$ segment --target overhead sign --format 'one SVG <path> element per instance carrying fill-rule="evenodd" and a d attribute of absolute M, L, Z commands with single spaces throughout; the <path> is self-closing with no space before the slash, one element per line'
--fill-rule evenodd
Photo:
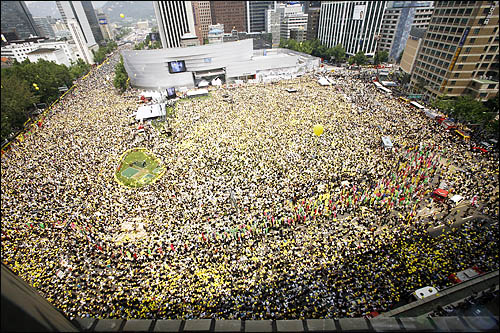
<path fill-rule="evenodd" d="M 107 23 L 107 20 L 104 18 L 100 18 L 99 20 L 99 24 L 104 25 L 108 24 Z"/>

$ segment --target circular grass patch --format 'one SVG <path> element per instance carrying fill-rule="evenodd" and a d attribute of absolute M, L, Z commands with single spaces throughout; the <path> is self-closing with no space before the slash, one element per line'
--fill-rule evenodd
<path fill-rule="evenodd" d="M 144 148 L 135 148 L 127 151 L 121 156 L 118 167 L 115 173 L 115 180 L 120 184 L 128 187 L 135 188 L 141 187 L 156 181 L 164 173 L 165 169 L 160 160 L 155 155 Z"/>

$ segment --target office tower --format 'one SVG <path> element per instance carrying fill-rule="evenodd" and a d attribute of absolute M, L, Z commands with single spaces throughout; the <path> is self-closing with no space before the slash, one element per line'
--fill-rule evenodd
<path fill-rule="evenodd" d="M 308 16 L 307 30 L 306 39 L 309 40 L 316 39 L 318 34 L 318 27 L 319 23 L 320 11 L 321 1 L 306 1 L 304 8 L 304 11 Z"/>
<path fill-rule="evenodd" d="M 44 17 L 33 17 L 33 20 L 38 28 L 42 36 L 50 38 L 55 38 L 55 34 L 54 30 L 53 30 L 48 18 Z"/>
<path fill-rule="evenodd" d="M 102 10 L 100 9 L 96 10 L 96 14 L 103 38 L 106 40 L 111 40 L 113 39 L 113 35 L 111 29 L 110 29 L 108 20 L 106 16 Z"/>
<path fill-rule="evenodd" d="M 307 25 L 308 15 L 304 13 L 300 13 L 296 14 L 293 14 L 285 16 L 280 23 L 280 37 L 284 39 L 290 39 L 290 30 L 299 30 L 304 32 L 304 35 L 307 31 Z M 304 37 L 306 36 L 301 36 Z"/>
<path fill-rule="evenodd" d="M 318 30 L 318 39 L 328 47 L 333 47 L 340 44 L 344 47 L 347 55 L 353 55 L 361 51 L 371 57 L 375 54 L 377 44 L 375 38 L 379 34 L 384 12 L 387 5 L 387 1 L 337 1 L 335 2 L 322 2 Z"/>
<path fill-rule="evenodd" d="M 433 1 L 391 1 L 385 12 L 380 33 L 381 38 L 380 43 L 380 51 L 387 51 L 389 55 L 389 61 L 395 61 L 402 53 L 412 27 L 423 29 L 427 29 L 433 10 Z"/>
<path fill-rule="evenodd" d="M 271 33 L 272 37 L 272 48 L 276 48 L 279 47 L 281 36 L 280 32 L 281 20 L 281 14 L 276 9 L 270 9 L 266 10 L 266 16 L 265 21 L 266 31 L 267 33 Z"/>
<path fill-rule="evenodd" d="M 1 34 L 15 33 L 19 39 L 29 38 L 31 36 L 42 36 L 42 34 L 39 30 L 34 21 L 31 14 L 24 1 L 1 1 Z"/>
<path fill-rule="evenodd" d="M 193 10 L 191 1 L 153 1 L 153 5 L 163 48 L 170 48 L 199 44 L 198 38 L 195 33 Z"/>
<path fill-rule="evenodd" d="M 68 20 L 72 19 L 76 20 L 79 27 L 83 34 L 84 40 L 88 47 L 92 48 L 95 44 L 103 42 L 103 37 L 97 22 L 96 16 L 90 1 L 56 1 L 56 4 L 64 21 L 69 27 Z"/>
<path fill-rule="evenodd" d="M 434 11 L 428 28 L 417 56 L 411 78 L 412 89 L 420 91 L 429 99 L 444 95 L 451 97 L 457 97 L 464 94 L 468 94 L 481 101 L 492 98 L 498 93 L 499 53 L 498 17 L 499 13 L 498 1 L 436 1 Z"/>
<path fill-rule="evenodd" d="M 83 32 L 77 20 L 72 18 L 67 18 L 66 23 L 68 27 L 77 48 L 77 57 L 83 59 L 86 63 L 90 64 L 94 64 L 93 54 L 92 54 L 87 42 L 85 41 L 85 37 Z M 96 47 L 97 44 L 93 43 L 93 47 Z"/>
<path fill-rule="evenodd" d="M 266 28 L 265 24 L 266 10 L 276 8 L 276 1 L 246 1 L 247 11 L 247 22 L 248 32 L 265 32 Z"/>
<path fill-rule="evenodd" d="M 200 44 L 204 44 L 208 37 L 209 27 L 212 23 L 211 10 L 210 5 L 210 1 L 192 1 L 196 35 L 199 37 Z"/>
<path fill-rule="evenodd" d="M 211 16 L 212 20 L 212 24 L 220 23 L 224 25 L 224 33 L 230 33 L 233 28 L 240 32 L 244 32 L 248 31 L 247 25 L 246 12 L 246 5 L 245 1 L 210 1 Z"/>
<path fill-rule="evenodd" d="M 415 27 L 412 27 L 403 52 L 400 64 L 400 69 L 407 74 L 411 74 L 413 70 L 416 58 L 422 42 L 426 30 Z"/>

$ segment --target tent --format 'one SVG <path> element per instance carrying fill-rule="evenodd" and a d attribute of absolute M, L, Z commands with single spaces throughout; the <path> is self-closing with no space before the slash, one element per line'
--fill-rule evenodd
<path fill-rule="evenodd" d="M 205 87 L 209 86 L 209 82 L 205 80 L 201 80 L 198 84 L 198 87 Z"/>
<path fill-rule="evenodd" d="M 385 149 L 391 149 L 393 148 L 393 144 L 390 138 L 386 136 L 383 136 L 382 139 L 382 143 Z"/>
<path fill-rule="evenodd" d="M 449 199 L 452 201 L 457 205 L 464 199 L 464 197 L 460 195 L 456 194 L 454 195 Z"/>
<path fill-rule="evenodd" d="M 332 84 L 324 77 L 320 77 L 320 80 L 319 78 L 318 83 L 322 86 L 329 86 Z"/>
<path fill-rule="evenodd" d="M 443 202 L 447 197 L 449 193 L 448 191 L 441 188 L 437 188 L 439 189 L 434 190 L 431 196 L 432 196 L 434 200 L 441 202 Z"/>
<path fill-rule="evenodd" d="M 218 78 L 213 79 L 211 82 L 212 86 L 221 86 L 222 84 L 222 80 L 221 82 L 220 78 L 216 77 Z"/>

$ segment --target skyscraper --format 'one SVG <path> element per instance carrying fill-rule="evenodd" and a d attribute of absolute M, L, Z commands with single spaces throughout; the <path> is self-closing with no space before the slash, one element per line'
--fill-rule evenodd
<path fill-rule="evenodd" d="M 309 40 L 316 39 L 318 34 L 318 30 L 320 13 L 321 1 L 306 1 L 304 8 L 305 8 L 304 12 L 308 15 L 307 32 L 306 39 Z"/>
<path fill-rule="evenodd" d="M 163 48 L 181 47 L 183 41 L 190 41 L 190 45 L 194 43 L 194 38 L 199 46 L 199 42 L 195 33 L 195 27 L 194 22 L 193 9 L 191 1 L 153 1 L 153 5 Z"/>
<path fill-rule="evenodd" d="M 75 19 L 83 34 L 84 40 L 88 47 L 92 48 L 97 42 L 102 43 L 104 39 L 100 30 L 94 10 L 90 1 L 56 1 L 56 4 L 63 19 L 68 25 L 68 19 Z"/>
<path fill-rule="evenodd" d="M 370 56 L 374 56 L 376 49 L 376 43 L 375 36 L 379 34 L 384 12 L 387 5 L 387 1 L 336 1 L 334 2 L 322 2 L 321 7 L 320 18 L 318 30 L 318 37 L 322 43 L 329 47 L 333 47 L 339 44 L 343 46 L 347 55 L 353 55 L 361 51 Z"/>
<path fill-rule="evenodd" d="M 55 38 L 55 33 L 47 17 L 33 17 L 33 20 L 38 28 L 42 36 L 50 38 Z"/>
<path fill-rule="evenodd" d="M 399 57 L 402 53 L 412 27 L 423 29 L 427 29 L 433 10 L 433 1 L 392 1 L 385 12 L 380 33 L 381 38 L 380 43 L 380 50 L 389 52 L 389 60 L 393 61 Z"/>
<path fill-rule="evenodd" d="M 34 21 L 31 14 L 24 1 L 1 1 L 1 34 L 14 33 L 21 39 L 24 39 L 30 37 L 30 35 L 37 36 L 42 36 L 42 34 L 39 30 Z"/>
<path fill-rule="evenodd" d="M 72 18 L 67 18 L 66 23 L 69 29 L 78 51 L 77 57 L 83 59 L 86 63 L 90 64 L 94 64 L 93 56 L 88 45 L 85 40 L 84 34 L 80 27 L 80 26 L 77 20 Z M 96 44 L 93 45 L 96 46 Z"/>
<path fill-rule="evenodd" d="M 266 10 L 276 8 L 276 1 L 246 1 L 247 9 L 247 24 L 248 32 L 262 32 L 266 31 L 265 20 L 266 14 Z"/>
<path fill-rule="evenodd" d="M 432 99 L 445 94 L 450 97 L 457 97 L 466 93 L 482 101 L 492 98 L 498 93 L 499 65 L 499 44 L 498 21 L 499 12 L 498 1 L 436 1 L 432 17 L 416 59 L 411 79 L 412 89 L 423 92 L 428 98 Z"/>
<path fill-rule="evenodd" d="M 199 37 L 200 44 L 204 44 L 204 41 L 207 40 L 208 36 L 209 27 L 212 23 L 211 10 L 210 5 L 210 1 L 192 1 L 196 35 Z"/>
<path fill-rule="evenodd" d="M 224 25 L 224 32 L 230 33 L 233 28 L 240 32 L 247 32 L 246 7 L 245 1 L 210 1 L 210 5 L 212 21 L 212 24 L 220 23 Z"/>

